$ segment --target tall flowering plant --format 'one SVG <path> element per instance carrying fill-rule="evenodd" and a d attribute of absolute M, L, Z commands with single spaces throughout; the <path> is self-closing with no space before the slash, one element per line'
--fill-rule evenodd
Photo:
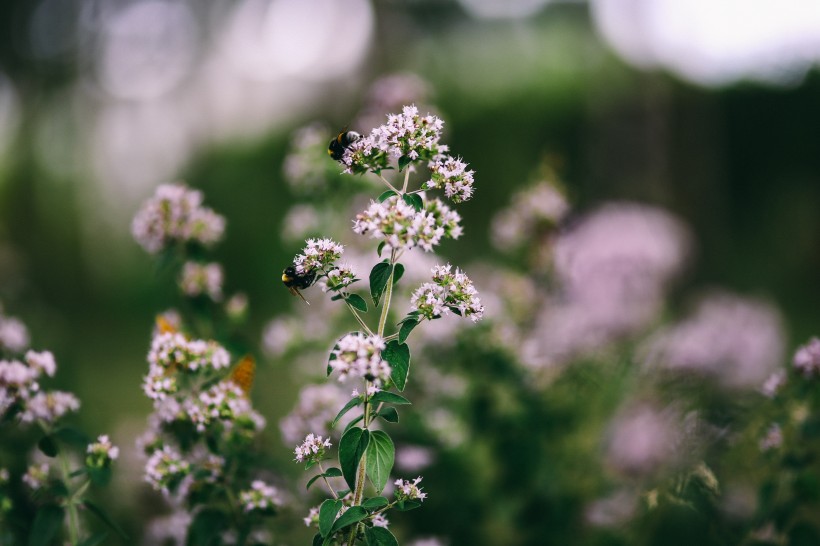
<path fill-rule="evenodd" d="M 224 218 L 202 204 L 202 193 L 180 184 L 161 185 L 135 216 L 132 226 L 134 237 L 150 254 L 165 253 L 170 262 L 179 264 L 178 285 L 189 313 L 184 316 L 175 310 L 158 316 L 147 358 L 149 367 L 143 382 L 143 391 L 153 404 L 147 430 L 138 441 L 146 456 L 144 479 L 167 500 L 172 510 L 172 533 L 186 537 L 186 544 L 213 544 L 217 535 L 219 543 L 244 545 L 270 542 L 264 528 L 265 518 L 274 514 L 282 499 L 276 488 L 261 479 L 254 443 L 266 421 L 253 407 L 250 398 L 255 366 L 252 356 L 234 359 L 222 343 L 210 338 L 213 333 L 226 331 L 222 322 L 236 322 L 244 316 L 247 303 L 242 295 L 235 295 L 223 304 L 223 274 L 220 264 L 204 262 L 203 251 L 222 237 L 225 224 Z M 149 528 L 148 539 L 160 542 L 173 538 L 151 530 L 163 528 L 163 521 Z"/>
<path fill-rule="evenodd" d="M 390 320 L 394 289 L 406 269 L 400 261 L 412 259 L 414 249 L 430 252 L 446 238 L 457 239 L 462 233 L 459 214 L 439 198 L 427 196 L 427 191 L 440 190 L 455 204 L 469 199 L 473 193 L 473 173 L 462 160 L 449 155 L 447 146 L 440 142 L 443 121 L 432 115 L 421 116 L 415 106 L 406 106 L 400 114 L 389 115 L 386 123 L 372 130 L 368 136 L 345 133 L 331 143 L 331 154 L 338 156 L 346 174 L 374 174 L 388 188 L 353 220 L 353 231 L 374 241 L 377 262 L 369 272 L 369 300 L 353 291 L 353 285 L 360 280 L 350 265 L 340 261 L 345 248 L 331 239 L 310 239 L 282 277 L 286 285 L 303 289 L 318 281 L 332 300 L 345 304 L 360 328 L 339 338 L 329 355 L 326 372 L 342 383 L 355 385 L 350 398 L 333 419 L 333 426 L 352 411 L 357 413 L 342 432 L 335 463 L 326 467 L 333 446 L 329 440 L 311 432 L 295 450 L 295 461 L 305 464 L 305 470 L 318 470 L 308 481 L 308 488 L 321 479 L 331 497 L 310 512 L 305 523 L 318 526 L 313 545 L 348 544 L 397 545 L 386 516 L 390 509 L 404 511 L 419 507 L 427 495 L 420 486 L 421 478 L 393 480 L 393 498 L 385 496 L 395 458 L 394 442 L 381 425 L 399 422 L 398 407 L 411 404 L 402 394 L 409 379 L 411 355 L 407 340 L 417 326 L 452 314 L 478 322 L 485 312 L 473 283 L 463 271 L 448 264 L 434 266 L 429 279 L 412 293 L 408 314 L 396 322 Z M 429 170 L 429 178 L 411 190 L 411 173 L 423 168 Z M 342 477 L 348 488 L 339 491 L 328 478 Z M 384 177 L 390 170 L 398 173 L 395 181 Z M 378 318 L 367 317 L 371 310 Z"/>
<path fill-rule="evenodd" d="M 126 535 L 105 509 L 94 501 L 93 486 L 106 486 L 111 478 L 113 462 L 119 457 L 119 450 L 105 434 L 92 441 L 84 432 L 67 424 L 67 415 L 80 409 L 80 400 L 72 393 L 42 387 L 57 373 L 57 364 L 52 352 L 28 350 L 28 332 L 22 321 L 4 316 L 0 308 L 0 437 L 0 545 L 27 543 L 31 545 L 46 545 L 60 539 L 67 544 L 96 544 L 105 540 L 112 530 L 127 540 Z M 7 457 L 13 449 L 26 453 L 25 461 L 8 461 Z M 108 530 L 97 530 L 86 515 L 91 515 L 107 526 Z M 20 495 L 21 483 L 26 494 Z"/>

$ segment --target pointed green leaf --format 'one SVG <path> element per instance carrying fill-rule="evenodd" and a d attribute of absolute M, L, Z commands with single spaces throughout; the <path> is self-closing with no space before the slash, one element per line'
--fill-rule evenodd
<path fill-rule="evenodd" d="M 66 444 L 68 444 L 85 450 L 87 446 L 91 443 L 91 439 L 86 434 L 79 430 L 72 427 L 64 426 L 53 432 L 53 436 Z"/>
<path fill-rule="evenodd" d="M 354 490 L 356 481 L 356 475 L 360 459 L 365 453 L 370 437 L 369 432 L 358 427 L 352 427 L 344 433 L 339 443 L 339 456 L 340 464 L 344 478 L 350 488 Z"/>
<path fill-rule="evenodd" d="M 377 254 L 380 258 L 383 249 L 386 244 L 385 240 L 378 244 L 377 250 Z"/>
<path fill-rule="evenodd" d="M 365 531 L 365 537 L 367 542 L 367 546 L 398 546 L 398 542 L 392 533 L 386 528 L 373 526 L 375 527 L 368 527 Z"/>
<path fill-rule="evenodd" d="M 53 437 L 49 435 L 42 437 L 38 443 L 38 447 L 41 452 L 47 456 L 52 458 L 57 456 L 59 452 L 59 447 L 57 443 Z"/>
<path fill-rule="evenodd" d="M 47 505 L 40 508 L 37 512 L 32 525 L 32 530 L 29 536 L 28 542 L 28 546 L 48 546 L 52 544 L 58 533 L 62 525 L 64 518 L 64 510 L 58 506 L 52 505 Z"/>
<path fill-rule="evenodd" d="M 396 285 L 403 275 L 405 271 L 405 267 L 400 263 L 396 263 L 394 266 L 393 277 L 393 284 Z"/>
<path fill-rule="evenodd" d="M 323 537 L 327 537 L 336 519 L 336 515 L 342 507 L 344 503 L 340 500 L 334 499 L 327 499 L 321 504 L 319 512 L 319 529 L 320 533 Z"/>
<path fill-rule="evenodd" d="M 381 354 L 382 358 L 388 362 L 392 368 L 391 375 L 392 380 L 400 391 L 404 390 L 409 375 L 410 359 L 410 352 L 408 346 L 395 340 L 391 340 Z"/>
<path fill-rule="evenodd" d="M 312 484 L 323 477 L 324 477 L 324 474 L 319 474 L 314 476 L 307 482 L 306 487 L 306 491 L 307 489 L 308 491 Z"/>
<path fill-rule="evenodd" d="M 355 425 L 359 422 L 363 420 L 364 415 L 363 414 L 358 416 L 352 420 L 346 425 L 344 431 L 343 429 L 343 433 L 346 432 Z"/>
<path fill-rule="evenodd" d="M 334 533 L 348 526 L 356 523 L 367 517 L 369 514 L 365 509 L 360 506 L 352 506 L 341 515 L 334 523 L 330 532 Z"/>
<path fill-rule="evenodd" d="M 377 493 L 381 493 L 387 482 L 394 463 L 395 451 L 394 445 L 390 437 L 384 431 L 377 430 L 370 432 L 370 440 L 366 452 L 366 466 L 367 474 L 376 489 Z"/>
<path fill-rule="evenodd" d="M 410 401 L 400 395 L 391 392 L 383 391 L 379 391 L 373 395 L 370 400 L 372 402 L 370 403 L 383 402 L 390 404 L 403 405 L 407 405 L 411 404 Z"/>
<path fill-rule="evenodd" d="M 383 202 L 389 198 L 398 194 L 394 191 L 392 190 L 388 190 L 380 194 L 378 198 L 377 197 L 378 202 Z"/>
<path fill-rule="evenodd" d="M 351 306 L 358 310 L 362 312 L 367 312 L 367 305 L 364 299 L 360 296 L 356 294 L 349 294 L 345 299 Z"/>
<path fill-rule="evenodd" d="M 371 296 L 375 305 L 377 306 L 393 270 L 392 266 L 386 262 L 380 262 L 371 269 L 370 276 L 369 275 Z"/>
<path fill-rule="evenodd" d="M 406 203 L 414 208 L 417 212 L 423 210 L 424 206 L 423 200 L 420 195 L 416 194 L 404 194 L 403 199 Z"/>
<path fill-rule="evenodd" d="M 399 331 L 398 340 L 399 343 L 404 343 L 409 335 L 412 331 L 420 322 L 416 319 L 408 319 L 402 323 Z"/>
<path fill-rule="evenodd" d="M 368 510 L 375 510 L 390 504 L 387 498 L 379 496 L 367 499 L 362 503 L 362 507 Z"/>
<path fill-rule="evenodd" d="M 352 398 L 338 413 L 331 423 L 330 428 L 334 428 L 341 418 L 349 411 L 353 408 L 363 403 L 362 396 L 358 396 Z"/>
<path fill-rule="evenodd" d="M 399 423 L 399 417 L 398 413 L 396 409 L 392 407 L 384 407 L 378 412 L 378 416 L 382 417 L 385 421 L 393 423 Z"/>
<path fill-rule="evenodd" d="M 331 467 L 327 469 L 327 471 L 323 474 L 327 477 L 341 477 L 342 475 L 342 470 L 336 467 Z"/>
<path fill-rule="evenodd" d="M 120 526 L 110 518 L 108 514 L 101 508 L 91 501 L 84 499 L 82 503 L 84 507 L 96 516 L 122 538 L 128 540 L 128 536 Z"/>
<path fill-rule="evenodd" d="M 312 546 L 322 546 L 324 540 L 321 534 L 317 534 L 313 536 Z"/>
<path fill-rule="evenodd" d="M 400 172 L 408 165 L 412 162 L 412 158 L 406 155 L 402 155 L 399 159 L 398 162 L 399 172 Z"/>

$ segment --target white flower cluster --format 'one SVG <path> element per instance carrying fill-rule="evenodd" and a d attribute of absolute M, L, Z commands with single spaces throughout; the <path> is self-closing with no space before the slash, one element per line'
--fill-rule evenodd
<path fill-rule="evenodd" d="M 418 246 L 429 252 L 446 236 L 456 238 L 461 235 L 462 230 L 459 224 L 460 216 L 440 202 L 432 202 L 429 210 L 416 211 L 414 207 L 407 203 L 396 194 L 381 202 L 372 201 L 368 209 L 358 214 L 354 220 L 353 231 L 384 242 L 386 250 L 398 249 L 411 249 Z"/>
<path fill-rule="evenodd" d="M 327 278 L 322 282 L 321 287 L 324 292 L 331 291 L 336 291 L 344 288 L 350 285 L 357 280 L 355 272 L 350 264 L 337 264 L 336 267 L 327 273 Z"/>
<path fill-rule="evenodd" d="M 184 459 L 178 451 L 169 445 L 163 445 L 161 448 L 153 452 L 146 463 L 145 472 L 145 481 L 149 483 L 155 490 L 161 491 L 167 494 L 179 484 L 191 470 L 190 463 Z"/>
<path fill-rule="evenodd" d="M 183 418 L 193 423 L 199 432 L 203 432 L 213 423 L 218 421 L 230 430 L 236 422 L 245 427 L 249 427 L 253 430 L 261 430 L 265 425 L 265 420 L 259 413 L 254 410 L 243 389 L 232 381 L 221 381 L 198 395 L 185 398 L 180 406 L 180 411 L 176 414 L 175 419 Z"/>
<path fill-rule="evenodd" d="M 460 159 L 449 156 L 445 157 L 434 162 L 431 166 L 431 177 L 426 183 L 424 187 L 427 189 L 433 189 L 444 188 L 445 195 L 450 199 L 457 203 L 469 200 L 472 196 L 474 191 L 474 171 L 467 169 L 467 164 Z"/>
<path fill-rule="evenodd" d="M 245 512 L 250 512 L 255 510 L 264 511 L 270 511 L 282 503 L 276 488 L 260 480 L 254 480 L 251 485 L 251 489 L 240 492 L 239 499 Z"/>
<path fill-rule="evenodd" d="M 113 461 L 117 459 L 119 455 L 119 448 L 113 445 L 106 434 L 98 437 L 97 441 L 88 445 L 86 461 L 87 466 L 94 468 L 100 468 L 108 465 Z"/>
<path fill-rule="evenodd" d="M 310 527 L 311 525 L 318 526 L 319 516 L 319 512 L 320 506 L 315 506 L 310 508 L 307 516 L 302 519 L 305 524 L 305 526 Z"/>
<path fill-rule="evenodd" d="M 332 353 L 333 358 L 328 362 L 333 370 L 339 372 L 339 381 L 345 381 L 349 376 L 361 377 L 378 384 L 382 384 L 390 378 L 391 369 L 388 363 L 381 358 L 381 352 L 386 346 L 384 340 L 378 335 L 368 336 L 358 332 L 353 334 L 349 334 L 340 339 Z"/>
<path fill-rule="evenodd" d="M 132 224 L 132 234 L 137 242 L 148 252 L 153 254 L 176 242 L 195 242 L 205 245 L 209 245 L 219 240 L 223 235 L 225 227 L 224 217 L 215 213 L 212 209 L 202 206 L 203 196 L 200 191 L 191 189 L 181 184 L 166 184 L 158 187 L 153 197 L 146 201 L 134 218 Z"/>
<path fill-rule="evenodd" d="M 329 438 L 323 440 L 322 436 L 311 433 L 305 437 L 304 442 L 295 448 L 295 461 L 300 462 L 311 460 L 320 461 L 324 456 L 326 450 L 332 446 Z"/>
<path fill-rule="evenodd" d="M 34 491 L 38 490 L 45 485 L 49 478 L 50 470 L 50 466 L 46 463 L 41 463 L 43 464 L 29 466 L 26 472 L 22 477 L 22 481 Z"/>
<path fill-rule="evenodd" d="M 433 283 L 423 283 L 411 296 L 411 309 L 418 312 L 426 319 L 431 320 L 447 314 L 451 311 L 455 312 L 476 322 L 483 317 L 484 309 L 477 292 L 472 282 L 463 272 L 456 268 L 455 273 L 451 272 L 451 264 L 444 266 L 435 266 L 432 271 L 433 275 Z"/>
<path fill-rule="evenodd" d="M 793 359 L 793 363 L 796 369 L 801 372 L 806 376 L 809 376 L 820 373 L 820 339 L 814 337 L 805 345 L 799 348 L 796 352 Z"/>
<path fill-rule="evenodd" d="M 148 355 L 149 372 L 144 381 L 143 388 L 146 395 L 153 400 L 160 400 L 168 394 L 176 392 L 178 388 L 174 374 L 181 371 L 190 372 L 216 370 L 227 368 L 230 363 L 230 357 L 227 351 L 215 342 L 200 340 L 187 340 L 180 332 L 164 332 L 157 335 L 153 338 L 151 348 Z"/>
<path fill-rule="evenodd" d="M 420 116 L 415 106 L 404 106 L 401 114 L 389 114 L 387 123 L 373 129 L 369 135 L 365 136 L 348 146 L 342 158 L 347 173 L 358 173 L 370 170 L 378 171 L 389 166 L 390 161 L 405 157 L 411 160 L 420 159 L 431 163 L 442 158 L 442 154 L 447 151 L 447 146 L 439 144 L 444 121 L 432 115 Z"/>
<path fill-rule="evenodd" d="M 2 309 L 0 306 L 0 348 L 16 353 L 21 352 L 27 348 L 29 343 L 29 334 L 27 329 L 23 322 L 13 317 L 6 316 L 2 313 Z"/>
<path fill-rule="evenodd" d="M 51 378 L 56 372 L 56 365 L 53 355 L 47 351 L 40 352 L 28 351 L 25 356 L 25 363 L 15 360 L 0 360 L 0 416 L 16 403 L 20 406 L 19 419 L 26 424 L 40 420 L 51 424 L 68 412 L 79 409 L 79 400 L 71 393 L 60 391 L 41 391 L 38 380 L 44 373 Z"/>
<path fill-rule="evenodd" d="M 428 495 L 422 491 L 418 484 L 422 479 L 422 477 L 418 477 L 412 481 L 408 480 L 397 479 L 394 483 L 396 487 L 395 494 L 398 500 L 418 500 L 423 501 Z"/>
<path fill-rule="evenodd" d="M 184 294 L 190 297 L 196 297 L 204 294 L 214 301 L 221 301 L 223 295 L 222 290 L 224 276 L 222 266 L 218 263 L 211 263 L 205 264 L 191 261 L 187 261 L 183 266 L 179 281 L 179 285 Z"/>
<path fill-rule="evenodd" d="M 339 244 L 328 238 L 322 238 L 320 239 L 308 239 L 302 254 L 297 255 L 294 260 L 294 265 L 298 274 L 304 274 L 319 270 L 324 270 L 329 267 L 336 261 L 341 258 L 344 249 L 343 245 Z"/>

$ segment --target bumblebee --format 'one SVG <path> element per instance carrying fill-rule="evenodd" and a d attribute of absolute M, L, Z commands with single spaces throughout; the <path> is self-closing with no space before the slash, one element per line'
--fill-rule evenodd
<path fill-rule="evenodd" d="M 328 153 L 332 159 L 337 161 L 341 160 L 346 149 L 352 144 L 360 139 L 361 135 L 354 131 L 341 131 L 335 138 L 330 141 L 328 148 Z"/>
<path fill-rule="evenodd" d="M 305 303 L 309 304 L 299 290 L 308 288 L 314 284 L 316 280 L 316 272 L 312 271 L 302 274 L 298 274 L 295 266 L 291 265 L 284 269 L 282 276 L 282 281 L 289 290 L 292 295 L 301 297 Z"/>

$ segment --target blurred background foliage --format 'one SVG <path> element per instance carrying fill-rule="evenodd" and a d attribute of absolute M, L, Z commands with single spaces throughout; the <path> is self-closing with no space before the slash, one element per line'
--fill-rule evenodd
<path fill-rule="evenodd" d="M 820 74 L 812 67 L 820 56 L 818 15 L 800 11 L 798 2 L 696 2 L 598 0 L 588 2 L 508 1 L 247 0 L 214 3 L 168 0 L 6 0 L 0 4 L 0 297 L 7 312 L 23 319 L 31 330 L 33 347 L 53 350 L 61 366 L 60 387 L 76 392 L 84 406 L 77 419 L 91 430 L 108 430 L 125 450 L 151 408 L 139 389 L 154 315 L 177 302 L 173 277 L 161 275 L 128 233 L 132 214 L 158 184 L 181 179 L 205 192 L 207 204 L 228 218 L 227 236 L 215 256 L 225 267 L 228 291 L 243 290 L 250 299 L 249 345 L 257 342 L 268 319 L 301 304 L 280 285 L 280 272 L 300 247 L 282 242 L 282 220 L 293 198 L 281 171 L 292 131 L 317 118 L 345 128 L 360 109 L 367 86 L 384 74 L 411 72 L 426 80 L 446 126 L 446 142 L 476 170 L 477 196 L 460 208 L 467 235 L 441 252 L 456 261 L 478 258 L 505 262 L 489 245 L 490 219 L 546 159 L 557 168 L 577 211 L 607 200 L 635 200 L 663 206 L 688 222 L 696 235 L 696 256 L 681 288 L 721 286 L 776 302 L 785 318 L 791 348 L 820 331 L 820 293 L 815 286 L 820 265 Z M 482 483 L 491 490 L 505 483 L 513 522 L 521 535 L 508 542 L 497 538 L 509 528 L 465 530 L 490 508 L 464 498 L 452 544 L 541 544 L 542 530 L 553 525 L 555 543 L 573 543 L 578 529 L 567 522 L 580 498 L 564 498 L 567 474 L 540 475 L 558 494 L 526 499 L 521 476 L 503 474 L 505 469 L 528 466 L 527 457 L 575 457 L 599 430 L 591 429 L 557 447 L 544 446 L 529 454 L 506 449 L 530 428 L 526 421 L 511 428 L 503 413 L 488 415 L 479 395 L 470 431 L 488 433 L 483 462 L 500 474 Z M 301 374 L 286 365 L 261 362 L 255 389 L 257 406 L 270 423 L 265 442 L 285 470 L 293 447 L 282 444 L 275 423 L 292 408 Z M 451 500 L 435 493 L 424 510 L 406 515 L 422 534 L 442 534 L 451 518 Z M 575 419 L 558 400 L 531 402 L 542 409 L 527 418 L 561 429 Z M 433 491 L 437 479 L 477 479 L 455 454 L 424 479 Z M 494 355 L 467 346 L 458 359 L 492 366 Z M 136 536 L 139 518 L 127 512 L 140 504 L 136 498 L 119 513 Z M 601 399 L 587 410 L 604 415 L 616 405 Z M 676 529 L 651 530 L 690 545 Z M 583 457 L 571 477 L 583 481 Z"/>

